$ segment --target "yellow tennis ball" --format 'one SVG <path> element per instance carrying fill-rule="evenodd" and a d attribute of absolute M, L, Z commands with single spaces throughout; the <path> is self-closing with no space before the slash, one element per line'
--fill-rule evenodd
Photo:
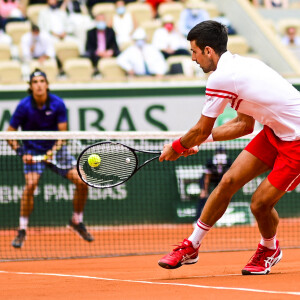
<path fill-rule="evenodd" d="M 98 167 L 100 165 L 101 161 L 101 160 L 100 156 L 96 154 L 93 154 L 88 157 L 88 162 L 91 167 Z"/>

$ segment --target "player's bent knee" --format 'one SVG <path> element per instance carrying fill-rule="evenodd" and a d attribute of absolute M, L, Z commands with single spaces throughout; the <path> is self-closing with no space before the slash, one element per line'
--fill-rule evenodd
<path fill-rule="evenodd" d="M 235 189 L 236 183 L 236 179 L 235 181 L 234 177 L 229 174 L 225 173 L 222 178 L 218 186 L 219 188 L 222 192 L 228 192 L 230 193 L 235 192 L 236 188 Z"/>
<path fill-rule="evenodd" d="M 253 197 L 250 206 L 251 212 L 255 215 L 257 215 L 265 213 L 271 211 L 273 207 L 273 205 L 269 204 L 268 201 L 264 201 L 255 197 Z"/>
<path fill-rule="evenodd" d="M 34 182 L 30 182 L 26 184 L 26 187 L 27 193 L 34 193 L 35 190 L 37 186 L 37 183 Z"/>

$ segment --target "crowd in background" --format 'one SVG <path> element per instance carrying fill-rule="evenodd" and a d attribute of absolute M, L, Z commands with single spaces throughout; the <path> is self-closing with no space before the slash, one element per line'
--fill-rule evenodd
<path fill-rule="evenodd" d="M 41 66 L 45 60 L 52 59 L 56 60 L 60 76 L 65 75 L 63 63 L 56 55 L 56 43 L 62 41 L 69 41 L 77 44 L 80 57 L 89 58 L 93 68 L 93 76 L 101 76 L 98 66 L 100 60 L 104 58 L 115 58 L 119 66 L 125 71 L 128 76 L 136 76 L 147 75 L 160 77 L 166 74 L 181 74 L 182 70 L 170 69 L 167 62 L 169 57 L 176 56 L 190 56 L 189 44 L 186 39 L 189 30 L 198 23 L 211 18 L 209 12 L 197 5 L 200 0 L 186 0 L 182 2 L 183 8 L 177 20 L 172 14 L 159 15 L 159 7 L 162 3 L 173 2 L 172 0 L 143 0 L 142 3 L 147 3 L 151 6 L 152 20 L 158 20 L 160 25 L 153 31 L 153 35 L 149 36 L 147 32 L 135 18 L 127 8 L 128 3 L 136 1 L 130 0 L 85 0 L 0 0 L 0 42 L 11 46 L 12 57 L 22 61 L 24 77 L 30 72 L 29 65 L 32 60 L 37 60 Z M 10 22 L 20 22 L 29 21 L 26 13 L 27 7 L 36 4 L 46 4 L 40 9 L 36 23 L 31 23 L 31 29 L 21 37 L 20 45 L 13 45 L 12 38 L 6 33 L 6 28 Z M 105 13 L 93 13 L 93 7 L 99 3 L 111 3 L 115 4 L 115 11 L 110 19 Z M 230 34 L 236 34 L 235 30 L 225 16 L 220 15 L 215 19 L 227 25 Z M 288 6 L 287 0 L 264 1 L 266 6 Z M 294 33 L 295 37 L 292 41 L 296 45 L 300 43 L 297 35 L 296 28 L 287 30 L 287 37 Z M 286 45 L 292 40 L 286 37 L 282 40 Z M 252 0 L 253 5 L 261 4 L 259 0 Z"/>

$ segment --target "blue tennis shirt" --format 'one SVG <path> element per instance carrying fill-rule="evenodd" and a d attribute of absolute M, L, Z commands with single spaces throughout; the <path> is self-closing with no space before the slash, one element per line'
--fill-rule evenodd
<path fill-rule="evenodd" d="M 58 131 L 58 124 L 61 123 L 67 122 L 67 112 L 65 104 L 61 98 L 53 94 L 48 93 L 48 98 L 43 108 L 38 109 L 32 95 L 26 97 L 21 100 L 11 118 L 10 123 L 11 126 L 16 129 L 20 128 L 24 131 Z M 24 140 L 23 143 L 26 149 L 30 149 L 45 153 L 47 150 L 51 149 L 56 141 L 54 140 Z"/>

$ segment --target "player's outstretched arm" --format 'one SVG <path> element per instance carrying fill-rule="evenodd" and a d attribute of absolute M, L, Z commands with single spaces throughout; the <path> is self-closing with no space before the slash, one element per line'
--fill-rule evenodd
<path fill-rule="evenodd" d="M 17 140 L 7 140 L 7 142 L 13 150 L 15 150 L 20 147 L 20 146 Z M 16 129 L 10 125 L 9 126 L 7 129 L 7 131 L 17 131 L 17 129 Z"/>
<path fill-rule="evenodd" d="M 238 113 L 236 117 L 220 126 L 215 128 L 212 130 L 213 140 L 216 141 L 222 141 L 235 139 L 248 134 L 252 133 L 254 129 L 255 121 L 253 117 L 240 113 Z"/>
<path fill-rule="evenodd" d="M 174 147 L 174 143 L 172 144 L 168 144 L 164 145 L 163 151 L 158 161 L 170 160 L 171 161 L 177 160 L 181 155 L 186 156 L 192 155 L 198 153 L 198 147 L 194 147 L 199 145 L 206 140 L 209 135 L 210 135 L 215 122 L 216 118 L 210 118 L 202 115 L 200 119 L 195 126 L 190 129 L 180 140 L 180 147 L 185 150 L 180 151 Z"/>
<path fill-rule="evenodd" d="M 195 126 L 192 127 L 186 134 L 182 136 L 180 140 L 181 144 L 183 147 L 188 149 L 194 147 L 194 146 L 198 146 L 204 142 L 209 136 L 212 132 L 212 131 L 216 118 L 212 118 L 202 115 L 200 119 Z"/>

